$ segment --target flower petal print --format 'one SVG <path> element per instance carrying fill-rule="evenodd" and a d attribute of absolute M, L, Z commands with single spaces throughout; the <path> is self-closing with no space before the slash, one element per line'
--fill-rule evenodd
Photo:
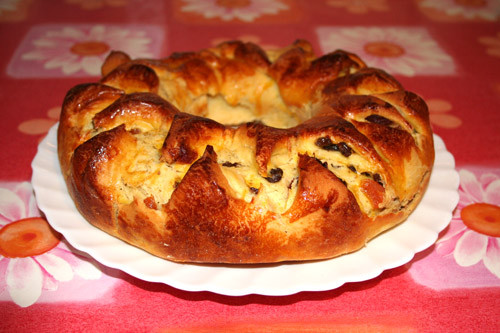
<path fill-rule="evenodd" d="M 493 21 L 497 19 L 500 15 L 500 1 L 496 0 L 480 0 L 482 1 L 466 0 L 459 1 L 453 0 L 426 0 L 420 3 L 420 6 L 428 8 L 433 8 L 439 10 L 452 17 L 460 15 L 469 20 L 478 18 Z"/>
<path fill-rule="evenodd" d="M 465 169 L 459 171 L 461 183 L 459 188 L 460 200 L 447 233 L 438 241 L 436 251 L 443 256 L 452 255 L 459 266 L 467 267 L 475 265 L 482 261 L 487 269 L 500 279 L 500 238 L 495 236 L 500 232 L 500 177 L 492 173 L 486 173 L 477 178 L 475 174 Z"/>
<path fill-rule="evenodd" d="M 203 15 L 206 19 L 219 18 L 225 21 L 228 21 L 238 19 L 245 22 L 251 22 L 263 15 L 275 15 L 280 11 L 289 9 L 288 5 L 283 3 L 278 0 L 183 0 L 187 4 L 181 8 L 183 12 L 193 12 Z"/>
<path fill-rule="evenodd" d="M 445 128 L 452 129 L 460 127 L 462 123 L 461 119 L 449 113 L 452 109 L 452 105 L 448 100 L 434 98 L 430 98 L 425 100 L 429 109 L 429 113 L 431 124 L 437 126 Z"/>
<path fill-rule="evenodd" d="M 29 306 L 36 302 L 42 294 L 43 290 L 57 290 L 59 283 L 72 280 L 75 274 L 85 279 L 99 279 L 102 275 L 101 271 L 89 262 L 81 259 L 66 248 L 65 244 L 60 242 L 61 236 L 52 230 L 44 218 L 40 218 L 30 183 L 24 182 L 22 183 L 0 187 L 0 294 L 7 289 L 12 300 L 20 306 L 25 307 Z"/>
<path fill-rule="evenodd" d="M 91 75 L 100 75 L 100 67 L 108 52 L 113 49 L 123 51 L 134 57 L 152 57 L 147 45 L 151 43 L 151 39 L 147 37 L 144 31 L 137 31 L 116 26 L 95 25 L 93 26 L 66 26 L 58 29 L 45 31 L 44 35 L 33 41 L 34 50 L 22 54 L 22 59 L 26 61 L 33 61 L 42 62 L 45 69 L 50 70 L 60 68 L 65 75 L 69 75 L 81 71 Z"/>
<path fill-rule="evenodd" d="M 31 216 L 39 216 L 39 214 L 34 197 L 32 194 L 32 189 L 30 183 L 24 182 L 17 185 L 14 192 L 9 189 L 0 187 L 0 227 L 7 223 L 6 222 L 18 220 Z"/>
<path fill-rule="evenodd" d="M 414 76 L 420 74 L 431 74 L 438 75 L 454 73 L 455 67 L 452 58 L 442 50 L 423 28 L 375 27 L 364 27 L 342 28 L 324 27 L 318 29 L 321 45 L 324 52 L 330 52 L 336 49 L 344 49 L 359 55 L 369 66 L 382 68 L 392 74 L 400 74 L 408 76 Z"/>
<path fill-rule="evenodd" d="M 26 307 L 33 304 L 40 296 L 42 291 L 43 277 L 42 271 L 35 261 L 30 258 L 13 258 L 8 263 L 7 270 L 5 276 L 5 280 L 10 296 L 15 303 L 23 307 Z M 6 260 L 2 260 L 1 263 Z"/>
<path fill-rule="evenodd" d="M 483 259 L 484 266 L 495 275 L 500 278 L 500 239 L 498 238 L 495 239 L 489 238 L 488 251 Z"/>
<path fill-rule="evenodd" d="M 46 134 L 52 126 L 56 124 L 59 118 L 61 107 L 54 107 L 49 109 L 46 114 L 48 118 L 35 118 L 31 119 L 21 122 L 18 126 L 18 130 L 22 133 L 29 135 L 35 135 Z"/>
<path fill-rule="evenodd" d="M 457 263 L 458 264 L 465 267 L 474 265 L 478 263 L 483 257 L 486 252 L 486 250 L 488 243 L 488 239 L 477 233 L 469 230 L 464 232 L 462 236 L 458 239 L 454 253 L 454 256 Z"/>

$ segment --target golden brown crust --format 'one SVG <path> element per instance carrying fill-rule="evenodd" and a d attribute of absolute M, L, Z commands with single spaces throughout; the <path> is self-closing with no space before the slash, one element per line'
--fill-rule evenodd
<path fill-rule="evenodd" d="M 101 82 L 77 86 L 69 91 L 64 101 L 58 133 L 58 150 L 62 171 L 70 193 L 82 215 L 95 226 L 121 239 L 160 257 L 179 262 L 222 263 L 260 263 L 325 259 L 354 251 L 364 246 L 369 239 L 403 221 L 418 204 L 428 183 L 434 159 L 433 143 L 427 107 L 420 97 L 405 90 L 392 76 L 378 69 L 369 68 L 355 55 L 339 50 L 317 58 L 310 44 L 301 40 L 281 50 L 265 51 L 255 44 L 232 41 L 198 52 L 174 54 L 168 58 L 156 60 L 141 59 L 133 60 L 122 52 L 112 52 L 103 65 Z"/>

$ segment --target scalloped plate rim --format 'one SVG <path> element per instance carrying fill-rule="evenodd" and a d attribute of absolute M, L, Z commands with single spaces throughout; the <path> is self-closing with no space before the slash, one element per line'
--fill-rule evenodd
<path fill-rule="evenodd" d="M 375 278 L 385 270 L 401 266 L 412 260 L 415 254 L 431 246 L 436 240 L 439 234 L 451 222 L 452 212 L 458 203 L 459 176 L 456 170 L 453 155 L 447 151 L 443 140 L 434 133 L 436 160 L 434 168 L 445 172 L 447 179 L 441 179 L 438 187 L 434 184 L 432 175 L 428 188 L 415 212 L 403 223 L 374 238 L 361 250 L 336 258 L 312 262 L 292 263 L 280 263 L 261 266 L 202 265 L 196 264 L 177 263 L 162 259 L 124 242 L 94 227 L 80 215 L 68 193 L 60 169 L 57 154 L 57 123 L 49 131 L 46 137 L 40 142 L 37 153 L 32 163 L 33 174 L 32 183 L 38 205 L 53 228 L 62 234 L 73 247 L 88 254 L 102 264 L 125 272 L 137 278 L 147 281 L 164 283 L 176 288 L 187 291 L 207 291 L 230 296 L 239 296 L 253 294 L 276 296 L 290 295 L 303 291 L 321 291 L 335 289 L 348 282 L 358 282 Z M 404 245 L 397 231 L 416 227 L 425 230 L 425 238 L 412 245 Z M 432 212 L 440 211 L 439 219 L 432 227 L 413 218 L 418 210 L 419 219 L 424 219 L 427 213 L 426 209 Z M 434 202 L 428 204 L 426 197 L 435 189 L 446 191 L 450 196 L 440 196 L 439 209 Z M 402 249 L 400 253 L 388 252 L 393 257 L 374 260 L 376 254 L 383 255 L 389 245 Z M 350 264 L 365 261 L 367 268 L 357 272 Z M 124 253 L 134 256 L 132 261 L 122 259 Z M 120 260 L 113 256 L 118 248 L 121 256 Z M 297 274 L 310 279 L 305 281 L 296 277 Z M 87 239 L 105 242 L 97 245 Z M 203 281 L 198 280 L 192 276 L 203 276 Z M 70 224 L 67 220 L 68 216 L 74 219 Z M 322 274 L 325 270 L 332 275 Z M 234 278 L 244 276 L 243 280 Z M 149 263 L 145 270 L 144 263 Z"/>

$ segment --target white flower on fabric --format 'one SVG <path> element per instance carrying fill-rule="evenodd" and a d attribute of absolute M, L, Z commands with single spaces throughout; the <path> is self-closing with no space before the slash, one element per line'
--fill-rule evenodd
<path fill-rule="evenodd" d="M 321 45 L 324 52 L 329 52 L 340 49 L 357 54 L 371 67 L 381 68 L 392 74 L 400 74 L 408 76 L 435 74 L 454 74 L 454 64 L 452 58 L 442 50 L 436 42 L 429 35 L 424 28 L 374 27 L 360 27 L 344 28 L 324 27 L 318 29 Z"/>
<path fill-rule="evenodd" d="M 438 241 L 436 251 L 443 256 L 452 255 L 459 266 L 467 267 L 477 264 L 482 261 L 485 267 L 498 278 L 500 278 L 500 177 L 492 173 L 486 173 L 477 178 L 475 174 L 464 169 L 459 172 L 461 181 L 460 188 L 460 200 L 447 233 Z"/>
<path fill-rule="evenodd" d="M 492 21 L 496 20 L 500 15 L 500 0 L 483 0 L 479 1 L 475 0 L 463 0 L 459 1 L 455 0 L 426 0 L 420 3 L 420 6 L 429 8 L 433 8 L 442 11 L 449 16 L 454 16 L 461 15 L 467 19 L 474 19 L 479 18 Z"/>
<path fill-rule="evenodd" d="M 208 19 L 219 18 L 225 21 L 230 21 L 235 19 L 239 19 L 245 22 L 251 22 L 263 15 L 269 14 L 273 15 L 278 13 L 280 11 L 289 9 L 287 5 L 277 0 L 183 0 L 187 4 L 181 8 L 183 12 L 192 12 L 200 14 Z"/>
<path fill-rule="evenodd" d="M 93 26 L 68 26 L 54 30 L 49 30 L 41 37 L 33 41 L 34 50 L 22 54 L 22 60 L 43 62 L 45 69 L 53 69 L 60 68 L 64 74 L 68 75 L 82 71 L 91 75 L 99 75 L 101 66 L 108 53 L 112 50 L 118 50 L 126 52 L 133 58 L 153 57 L 148 49 L 151 39 L 147 37 L 144 31 L 136 31 L 115 26 L 95 25 Z"/>
<path fill-rule="evenodd" d="M 50 227 L 45 219 L 40 216 L 35 202 L 30 183 L 24 182 L 12 187 L 0 187 L 0 295 L 6 290 L 14 302 L 23 308 L 35 303 L 41 295 L 43 290 L 57 290 L 59 282 L 64 282 L 72 280 L 76 274 L 82 278 L 91 280 L 101 278 L 102 272 L 89 262 L 81 259 L 67 249 L 64 243 L 60 242 L 61 236 Z"/>

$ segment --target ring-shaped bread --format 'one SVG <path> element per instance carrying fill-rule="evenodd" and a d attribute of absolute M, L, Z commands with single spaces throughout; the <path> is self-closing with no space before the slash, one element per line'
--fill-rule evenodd
<path fill-rule="evenodd" d="M 427 186 L 434 159 L 433 141 L 427 106 L 416 94 L 407 91 L 391 76 L 381 70 L 367 67 L 356 55 L 339 50 L 320 57 L 315 57 L 310 43 L 300 40 L 282 50 L 265 51 L 255 44 L 236 41 L 222 43 L 216 47 L 192 53 L 177 53 L 161 60 L 133 59 L 121 52 L 112 52 L 103 65 L 101 82 L 78 85 L 68 92 L 63 104 L 58 133 L 58 151 L 61 167 L 69 192 L 82 215 L 92 224 L 106 232 L 162 258 L 180 262 L 219 263 L 263 263 L 331 258 L 360 249 L 373 237 L 405 220 L 419 202 Z"/>

